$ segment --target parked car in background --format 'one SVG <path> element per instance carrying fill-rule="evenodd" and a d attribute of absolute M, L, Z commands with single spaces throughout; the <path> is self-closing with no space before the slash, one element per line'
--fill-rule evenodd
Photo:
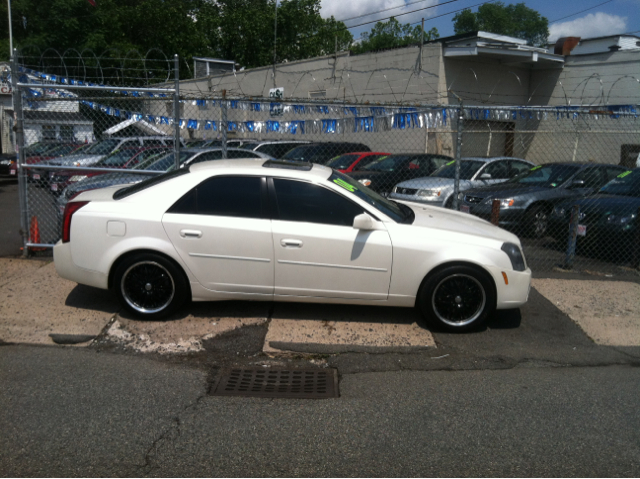
<path fill-rule="evenodd" d="M 84 192 L 72 200 L 65 209 L 61 241 L 54 246 L 54 260 L 57 272 L 62 278 L 103 289 L 111 288 L 126 310 L 141 318 L 158 319 L 177 310 L 188 300 L 274 300 L 418 307 L 427 320 L 456 333 L 481 326 L 495 309 L 517 308 L 527 301 L 531 278 L 517 237 L 480 219 L 453 211 L 442 210 L 435 213 L 387 200 L 351 178 L 327 167 L 303 162 L 237 160 L 209 162 L 186 167 L 137 184 Z"/>
<path fill-rule="evenodd" d="M 246 143 L 241 146 L 242 149 L 246 149 L 263 153 L 275 158 L 281 158 L 292 149 L 305 144 L 309 144 L 311 141 L 299 140 L 283 140 L 281 141 L 258 141 L 254 143 Z"/>
<path fill-rule="evenodd" d="M 325 164 L 333 158 L 344 153 L 357 152 L 366 152 L 371 151 L 369 147 L 363 144 L 358 143 L 338 142 L 326 142 L 322 143 L 313 143 L 296 147 L 284 155 L 281 159 L 297 161 L 304 161 L 319 164 Z"/>
<path fill-rule="evenodd" d="M 175 155 L 172 151 L 158 156 L 153 156 L 145 160 L 131 169 L 115 173 L 109 173 L 80 179 L 76 182 L 70 182 L 57 200 L 58 211 L 61 215 L 68 201 L 83 191 L 107 187 L 120 184 L 134 184 L 149 178 L 148 174 L 141 174 L 140 170 L 159 172 L 173 171 L 175 167 Z M 182 148 L 179 154 L 179 162 L 182 167 L 201 162 L 222 159 L 222 150 L 218 148 Z M 254 152 L 233 148 L 227 148 L 227 158 L 232 159 L 244 158 L 261 159 L 273 159 L 268 156 L 258 152 Z"/>
<path fill-rule="evenodd" d="M 0 155 L 0 176 L 10 176 L 17 177 L 17 168 L 16 153 L 10 154 L 4 154 Z"/>
<path fill-rule="evenodd" d="M 371 163 L 380 159 L 381 157 L 390 155 L 392 153 L 380 152 L 356 152 L 352 153 L 347 153 L 336 157 L 330 160 L 326 165 L 343 173 L 348 173 L 362 169 Z"/>
<path fill-rule="evenodd" d="M 493 200 L 500 199 L 500 217 L 499 225 L 508 228 L 517 228 L 527 235 L 537 238 L 544 237 L 548 232 L 548 219 L 556 203 L 565 199 L 583 197 L 596 192 L 607 183 L 628 169 L 610 164 L 549 163 L 536 166 L 519 176 L 500 184 L 479 188 L 472 188 L 460 194 L 462 200 L 460 210 L 486 219 L 490 219 Z"/>
<path fill-rule="evenodd" d="M 386 194 L 390 193 L 396 184 L 403 181 L 419 177 L 424 177 L 429 175 L 447 163 L 454 160 L 448 156 L 433 154 L 396 154 L 379 158 L 362 169 L 349 173 L 350 176 L 364 185 L 379 193 Z"/>
<path fill-rule="evenodd" d="M 574 205 L 579 205 L 580 211 L 578 224 L 580 233 L 577 238 L 579 244 L 586 243 L 600 246 L 602 251 L 616 252 L 629 255 L 633 252 L 633 247 L 640 247 L 637 243 L 637 232 L 639 220 L 637 216 L 640 208 L 640 168 L 624 172 L 600 189 L 597 194 L 586 198 L 578 198 L 562 202 L 555 206 L 549 220 L 550 232 L 558 241 L 567 242 L 572 211 Z"/>
<path fill-rule="evenodd" d="M 430 176 L 417 178 L 398 183 L 391 192 L 390 198 L 427 204 L 432 206 L 451 207 L 453 203 L 456 165 L 455 160 L 449 162 L 434 172 Z M 459 182 L 459 191 L 464 191 L 470 188 L 490 185 L 503 182 L 531 169 L 535 164 L 518 158 L 504 157 L 483 158 L 479 157 L 461 158 Z"/>
<path fill-rule="evenodd" d="M 121 149 L 116 150 L 97 162 L 93 167 L 99 168 L 130 169 L 150 158 L 168 152 L 168 147 L 126 147 Z M 79 181 L 89 177 L 105 174 L 104 172 L 94 171 L 88 169 L 82 172 L 59 170 L 50 171 L 48 181 L 49 187 L 53 193 L 61 192 L 71 183 Z"/>

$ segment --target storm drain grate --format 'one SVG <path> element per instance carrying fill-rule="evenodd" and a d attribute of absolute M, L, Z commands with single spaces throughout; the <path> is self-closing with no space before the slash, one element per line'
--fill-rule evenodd
<path fill-rule="evenodd" d="M 222 370 L 218 381 L 210 394 L 214 396 L 241 396 L 279 398 L 301 398 L 318 399 L 339 397 L 337 369 L 307 370 L 298 369 L 288 370 L 267 370 L 261 368 L 253 369 L 238 369 Z"/>

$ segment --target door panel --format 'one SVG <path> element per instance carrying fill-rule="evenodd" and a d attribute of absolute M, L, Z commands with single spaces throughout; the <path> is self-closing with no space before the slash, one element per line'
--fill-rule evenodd
<path fill-rule="evenodd" d="M 163 218 L 163 225 L 172 243 L 182 259 L 202 286 L 213 291 L 268 294 L 273 294 L 274 265 L 273 260 L 273 243 L 270 219 L 262 219 L 166 213 Z"/>
<path fill-rule="evenodd" d="M 364 231 L 345 226 L 273 220 L 273 233 L 275 252 L 275 295 L 284 295 L 383 300 L 387 299 L 392 265 L 392 250 L 390 238 L 386 230 Z"/>

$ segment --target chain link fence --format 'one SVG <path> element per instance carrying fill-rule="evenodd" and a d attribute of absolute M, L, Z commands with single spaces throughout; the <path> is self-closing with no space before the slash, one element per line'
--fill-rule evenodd
<path fill-rule="evenodd" d="M 338 103 L 334 101 L 234 98 L 222 94 L 180 93 L 177 81 L 173 88 L 131 88 L 65 83 L 32 69 L 14 66 L 22 75 L 14 80 L 16 115 L 21 129 L 19 133 L 21 202 L 25 247 L 49 248 L 60 238 L 62 213 L 67 202 L 82 191 L 111 185 L 137 182 L 170 169 L 222 158 L 280 158 L 324 164 L 346 173 L 382 195 L 418 205 L 461 211 L 457 218 L 473 235 L 474 226 L 467 215 L 478 216 L 515 233 L 522 241 L 527 260 L 534 273 L 559 268 L 619 275 L 638 267 L 640 183 L 640 125 L 637 111 L 628 107 L 503 107 Z M 435 228 L 438 224 L 438 209 L 433 210 Z"/>

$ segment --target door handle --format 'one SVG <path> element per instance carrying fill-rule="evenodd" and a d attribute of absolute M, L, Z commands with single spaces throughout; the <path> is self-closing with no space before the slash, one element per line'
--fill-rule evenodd
<path fill-rule="evenodd" d="M 198 230 L 195 230 L 183 229 L 181 230 L 180 231 L 180 236 L 184 238 L 198 238 L 202 237 L 202 232 Z"/>
<path fill-rule="evenodd" d="M 280 242 L 283 247 L 293 247 L 300 248 L 303 246 L 303 242 L 301 240 L 291 239 L 282 239 Z"/>

